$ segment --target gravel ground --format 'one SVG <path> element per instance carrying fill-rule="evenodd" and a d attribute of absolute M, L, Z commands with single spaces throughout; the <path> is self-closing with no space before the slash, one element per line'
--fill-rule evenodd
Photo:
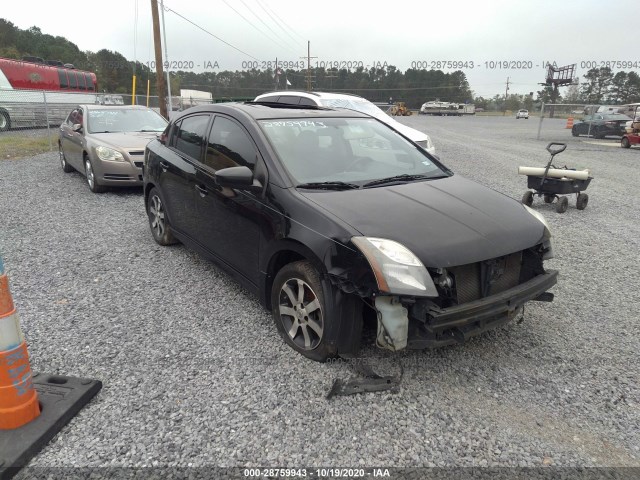
<path fill-rule="evenodd" d="M 149 233 L 140 190 L 120 190 L 94 196 L 79 173 L 63 174 L 54 153 L 16 161 L 0 161 L 0 246 L 29 345 L 33 370 L 100 379 L 105 384 L 100 394 L 29 464 L 34 467 L 185 466 L 532 466 L 640 466 L 639 327 L 640 199 L 638 195 L 640 151 L 620 149 L 615 140 L 574 139 L 561 121 L 545 120 L 542 141 L 536 141 L 537 121 L 495 117 L 446 118 L 415 116 L 399 120 L 431 134 L 441 159 L 455 171 L 519 200 L 526 188 L 526 177 L 516 175 L 517 165 L 543 166 L 549 158 L 544 148 L 548 139 L 567 141 L 569 146 L 556 163 L 591 168 L 595 178 L 588 190 L 591 200 L 585 211 L 576 210 L 574 197 L 567 212 L 561 215 L 537 198 L 534 207 L 546 216 L 554 233 L 556 258 L 546 265 L 561 272 L 554 303 L 529 303 L 522 323 L 515 322 L 460 346 L 394 355 L 367 346 L 361 354 L 381 375 L 404 371 L 401 391 L 324 399 L 334 379 L 352 374 L 348 364 L 317 364 L 301 357 L 282 342 L 269 315 L 255 299 L 214 266 L 182 246 L 157 247 Z"/>

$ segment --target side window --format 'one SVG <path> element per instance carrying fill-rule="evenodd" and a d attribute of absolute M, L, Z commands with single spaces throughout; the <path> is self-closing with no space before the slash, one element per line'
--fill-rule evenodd
<path fill-rule="evenodd" d="M 78 88 L 82 90 L 86 90 L 85 79 L 85 78 L 84 74 L 80 73 L 77 74 Z"/>
<path fill-rule="evenodd" d="M 294 104 L 298 104 L 300 99 L 300 97 L 291 95 L 281 95 L 279 99 L 279 103 Z"/>
<path fill-rule="evenodd" d="M 90 74 L 88 73 L 86 73 L 84 74 L 87 87 L 87 90 L 93 91 L 94 90 L 93 79 L 92 79 Z"/>
<path fill-rule="evenodd" d="M 82 108 L 79 108 L 77 111 L 76 119 L 75 123 L 77 123 L 83 125 L 83 112 Z"/>
<path fill-rule="evenodd" d="M 217 170 L 229 167 L 242 166 L 246 166 L 253 170 L 255 165 L 256 151 L 253 142 L 244 130 L 236 123 L 222 116 L 216 116 L 210 132 L 204 164 L 213 169 Z"/>
<path fill-rule="evenodd" d="M 177 131 L 175 140 L 173 144 L 177 150 L 197 160 L 201 159 L 201 150 L 204 143 L 204 137 L 206 132 L 206 128 L 209 121 L 209 115 L 195 115 L 183 119 Z"/>
<path fill-rule="evenodd" d="M 69 85 L 67 76 L 67 72 L 63 69 L 58 69 L 59 80 L 60 86 L 61 89 L 65 89 L 69 88 Z"/>
<path fill-rule="evenodd" d="M 259 101 L 262 102 L 277 102 L 278 100 L 278 96 L 276 95 L 274 96 L 268 96 L 260 99 Z"/>
<path fill-rule="evenodd" d="M 69 85 L 71 89 L 77 89 L 77 83 L 76 72 L 72 71 L 69 71 L 68 73 L 69 81 Z"/>
<path fill-rule="evenodd" d="M 74 108 L 67 118 L 67 122 L 66 122 L 71 128 L 76 123 L 82 123 L 82 116 L 80 113 L 80 109 L 78 108 Z M 80 119 L 80 121 L 77 120 Z"/>
<path fill-rule="evenodd" d="M 315 102 L 311 99 L 304 97 L 300 97 L 299 104 L 302 105 L 306 105 L 317 106 L 317 103 Z"/>

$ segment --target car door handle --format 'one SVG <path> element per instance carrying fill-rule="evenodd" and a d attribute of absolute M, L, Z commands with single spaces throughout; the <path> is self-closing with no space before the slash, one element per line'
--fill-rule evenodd
<path fill-rule="evenodd" d="M 163 161 L 160 161 L 160 166 L 165 173 L 168 170 L 169 166 L 169 164 Z"/>
<path fill-rule="evenodd" d="M 197 189 L 199 193 L 201 197 L 202 197 L 206 196 L 209 192 L 207 189 L 199 185 L 195 185 L 196 191 Z"/>

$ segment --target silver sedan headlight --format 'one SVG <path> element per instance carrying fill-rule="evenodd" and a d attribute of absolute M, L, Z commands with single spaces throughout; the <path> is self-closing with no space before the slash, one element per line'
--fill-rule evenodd
<path fill-rule="evenodd" d="M 106 161 L 117 161 L 121 162 L 125 160 L 121 152 L 105 146 L 99 146 L 95 148 L 95 150 L 97 155 L 101 160 Z"/>

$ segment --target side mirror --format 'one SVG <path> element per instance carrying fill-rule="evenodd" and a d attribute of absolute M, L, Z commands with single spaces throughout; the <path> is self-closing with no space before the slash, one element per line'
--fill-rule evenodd
<path fill-rule="evenodd" d="M 219 186 L 232 188 L 254 190 L 259 190 L 263 187 L 259 181 L 254 179 L 253 173 L 247 166 L 241 166 L 237 167 L 230 167 L 219 170 L 215 173 L 215 179 Z"/>
<path fill-rule="evenodd" d="M 82 131 L 82 124 L 73 124 L 72 128 L 72 132 L 73 131 L 77 133 L 81 133 Z"/>

